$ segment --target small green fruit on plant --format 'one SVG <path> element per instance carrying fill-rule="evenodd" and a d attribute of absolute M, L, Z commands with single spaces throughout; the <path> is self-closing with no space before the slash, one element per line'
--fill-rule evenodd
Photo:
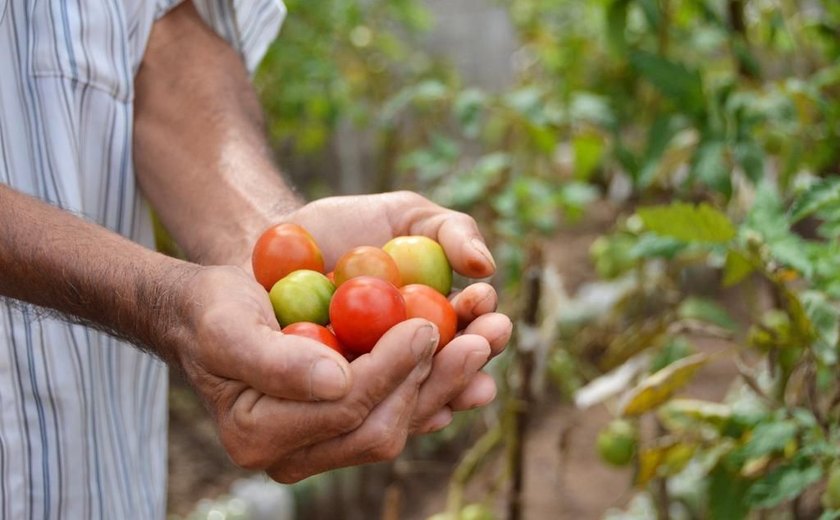
<path fill-rule="evenodd" d="M 637 445 L 637 438 L 635 429 L 632 424 L 627 421 L 618 419 L 611 422 L 599 433 L 597 440 L 597 446 L 598 452 L 602 459 L 608 463 L 615 466 L 625 466 L 631 462 L 635 453 Z"/>

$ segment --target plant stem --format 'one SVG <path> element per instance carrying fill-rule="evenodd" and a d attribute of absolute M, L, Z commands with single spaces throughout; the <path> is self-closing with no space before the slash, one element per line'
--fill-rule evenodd
<path fill-rule="evenodd" d="M 530 420 L 530 410 L 533 403 L 532 382 L 535 365 L 534 345 L 518 341 L 517 346 L 517 366 L 519 373 L 519 386 L 516 399 L 518 405 L 513 413 L 515 438 L 510 450 L 510 462 L 512 470 L 512 485 L 508 508 L 508 520 L 518 520 L 522 518 L 525 465 L 525 441 Z M 522 312 L 522 326 L 537 328 L 540 303 L 542 279 L 542 250 L 535 245 L 530 248 L 529 260 L 524 282 L 525 305 Z"/>

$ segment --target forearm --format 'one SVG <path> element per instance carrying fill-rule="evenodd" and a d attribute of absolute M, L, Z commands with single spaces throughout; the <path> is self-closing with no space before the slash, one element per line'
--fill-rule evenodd
<path fill-rule="evenodd" d="M 188 1 L 156 23 L 136 80 L 135 121 L 135 165 L 140 186 L 175 239 L 191 259 L 206 264 L 247 264 L 251 246 L 260 232 L 300 204 L 272 163 L 271 154 L 265 138 L 260 107 L 241 59 L 231 47 L 205 26 Z"/>
<path fill-rule="evenodd" d="M 74 320 L 94 325 L 148 349 L 167 361 L 174 359 L 175 353 L 171 351 L 166 336 L 176 330 L 182 318 L 175 296 L 177 289 L 197 266 L 166 257 L 64 211 L 22 194 L 0 183 L 0 296 L 21 300 L 60 312 Z"/>

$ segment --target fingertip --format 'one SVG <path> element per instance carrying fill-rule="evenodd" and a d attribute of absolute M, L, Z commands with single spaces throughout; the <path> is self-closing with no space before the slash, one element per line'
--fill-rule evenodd
<path fill-rule="evenodd" d="M 350 386 L 350 382 L 349 371 L 334 359 L 324 356 L 314 362 L 310 372 L 310 395 L 313 400 L 336 400 L 342 398 L 349 392 Z"/>
<path fill-rule="evenodd" d="M 495 399 L 497 392 L 496 384 L 493 378 L 484 372 L 479 372 L 474 376 L 472 380 L 462 393 L 452 400 L 449 404 L 453 410 L 460 411 L 472 409 L 487 405 Z"/>
<path fill-rule="evenodd" d="M 453 420 L 454 416 L 452 411 L 448 406 L 444 406 L 423 424 L 419 431 L 425 434 L 439 431 L 448 426 Z"/>

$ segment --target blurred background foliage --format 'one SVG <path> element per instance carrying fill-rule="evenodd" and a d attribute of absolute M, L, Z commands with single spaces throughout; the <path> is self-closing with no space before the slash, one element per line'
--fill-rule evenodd
<path fill-rule="evenodd" d="M 292 179 L 310 196 L 413 188 L 440 203 L 474 215 L 493 248 L 500 268 L 495 282 L 503 309 L 516 319 L 519 335 L 504 357 L 491 365 L 503 389 L 493 413 L 463 417 L 456 430 L 409 447 L 427 453 L 461 435 L 470 447 L 453 478 L 447 518 L 519 518 L 517 488 L 530 405 L 547 401 L 574 402 L 581 408 L 604 402 L 617 419 L 601 432 L 597 446 L 607 463 L 632 466 L 636 497 L 610 518 L 744 518 L 759 511 L 783 518 L 840 518 L 840 389 L 837 379 L 840 284 L 840 4 L 835 0 L 513 0 L 500 2 L 393 0 L 286 0 L 290 16 L 255 78 L 278 159 Z M 593 302 L 554 285 L 556 237 L 606 211 L 611 217 L 589 252 L 596 277 L 585 282 L 611 296 Z M 435 46 L 436 27 L 459 6 L 478 6 L 502 16 L 511 51 L 487 61 L 487 55 L 464 56 L 463 48 Z M 737 367 L 723 402 L 678 399 L 674 396 L 714 357 Z M 481 504 L 464 504 L 463 489 L 494 452 L 510 462 Z M 482 19 L 462 15 L 461 42 L 489 42 Z M 501 81 L 475 81 L 475 66 L 504 68 Z M 710 354 L 697 346 L 697 337 L 712 338 L 720 348 Z M 484 507 L 508 493 L 504 514 Z"/>

